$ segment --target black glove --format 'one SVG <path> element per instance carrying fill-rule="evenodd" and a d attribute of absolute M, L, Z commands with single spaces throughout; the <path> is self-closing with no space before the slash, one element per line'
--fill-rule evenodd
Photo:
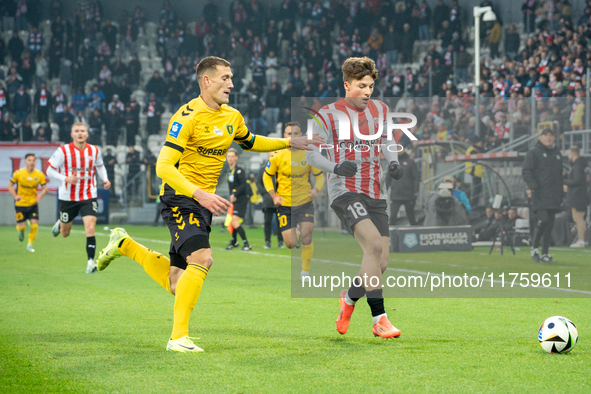
<path fill-rule="evenodd" d="M 333 171 L 336 175 L 350 177 L 355 175 L 357 171 L 357 167 L 356 163 L 348 161 L 344 162 L 336 165 L 335 166 Z"/>
<path fill-rule="evenodd" d="M 394 161 L 389 164 L 389 171 L 390 175 L 393 179 L 398 180 L 402 178 L 403 174 L 403 168 L 398 161 Z"/>

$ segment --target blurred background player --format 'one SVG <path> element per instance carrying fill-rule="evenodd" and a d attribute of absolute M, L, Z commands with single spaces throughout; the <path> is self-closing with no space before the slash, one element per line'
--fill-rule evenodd
<path fill-rule="evenodd" d="M 382 285 L 382 274 L 387 268 L 389 252 L 389 231 L 385 185 L 381 185 L 380 174 L 381 170 L 380 153 L 383 153 L 389 164 L 389 172 L 391 177 L 398 181 L 403 175 L 403 169 L 398 162 L 397 147 L 387 148 L 395 141 L 388 141 L 383 135 L 372 141 L 371 146 L 356 136 L 353 130 L 349 130 L 349 139 L 333 141 L 334 130 L 340 131 L 337 116 L 327 115 L 324 119 L 328 124 L 329 130 L 315 128 L 321 136 L 326 138 L 332 148 L 327 150 L 328 159 L 323 157 L 317 147 L 307 155 L 308 162 L 315 167 L 328 172 L 328 189 L 332 208 L 357 241 L 363 251 L 363 255 L 359 277 L 378 278 L 377 284 L 368 280 L 364 283 L 354 282 L 350 288 L 340 293 L 341 310 L 336 322 L 338 333 L 346 334 L 356 302 L 365 295 L 373 317 L 373 334 L 385 338 L 397 337 L 402 333 L 390 323 L 385 312 Z M 353 57 L 346 60 L 342 66 L 344 85 L 346 96 L 322 109 L 337 110 L 348 117 L 351 125 L 351 114 L 358 115 L 352 119 L 359 124 L 359 132 L 363 135 L 375 135 L 381 118 L 390 111 L 382 101 L 370 100 L 378 74 L 374 61 L 366 57 L 360 58 Z M 360 149 L 339 149 L 339 146 L 363 146 L 368 148 Z"/>
<path fill-rule="evenodd" d="M 231 65 L 226 59 L 211 56 L 203 58 L 197 66 L 196 75 L 201 92 L 200 96 L 181 107 L 170 120 L 166 140 L 157 161 L 157 174 L 163 181 L 161 192 L 162 216 L 170 231 L 171 241 L 169 253 L 170 259 L 143 246 L 135 241 L 121 228 L 113 229 L 108 246 L 101 251 L 98 261 L 98 268 L 101 272 L 116 258 L 122 255 L 129 257 L 139 263 L 150 277 L 169 292 L 175 296 L 172 333 L 166 349 L 170 351 L 197 353 L 204 351 L 189 338 L 189 319 L 198 299 L 207 274 L 213 263 L 212 249 L 209 244 L 212 216 L 222 214 L 228 209 L 230 202 L 215 194 L 219 176 L 231 144 L 234 140 L 244 149 L 259 152 L 266 152 L 289 148 L 308 149 L 308 144 L 324 143 L 323 139 L 317 136 L 309 141 L 306 137 L 290 139 L 277 139 L 253 135 L 247 129 L 242 115 L 235 109 L 228 106 L 230 92 L 233 87 Z"/>
<path fill-rule="evenodd" d="M 290 149 L 275 153 L 268 161 L 263 179 L 265 188 L 273 200 L 274 204 L 277 208 L 277 214 L 279 225 L 285 244 L 289 248 L 298 247 L 302 244 L 301 256 L 302 260 L 302 266 L 301 277 L 309 279 L 309 273 L 313 251 L 312 233 L 314 228 L 314 205 L 313 201 L 317 199 L 318 195 L 324 184 L 323 172 L 307 164 L 305 151 Z M 295 138 L 303 136 L 298 122 L 288 122 L 284 131 L 284 138 Z M 315 184 L 313 188 L 310 183 L 310 173 L 315 177 Z M 277 189 L 275 189 L 273 182 L 273 176 L 277 176 Z M 299 234 L 295 229 L 299 226 Z"/>
<path fill-rule="evenodd" d="M 233 148 L 229 148 L 226 155 L 226 159 L 229 167 L 228 176 L 228 183 L 230 195 L 228 200 L 233 204 L 232 219 L 232 225 L 233 229 L 232 238 L 226 249 L 227 251 L 240 246 L 237 240 L 238 233 L 243 241 L 243 246 L 240 250 L 247 251 L 252 249 L 248 242 L 243 226 L 241 224 L 245 216 L 248 203 L 248 199 L 247 190 L 248 186 L 244 169 L 237 166 L 238 156 L 237 150 Z"/>
<path fill-rule="evenodd" d="M 263 177 L 265 176 L 266 167 L 261 167 L 260 172 L 258 177 L 259 189 L 261 191 L 262 203 L 262 209 L 264 216 L 264 228 L 265 244 L 264 249 L 271 249 L 271 236 L 275 229 L 277 231 L 278 248 L 285 248 L 284 244 L 282 234 L 278 227 L 277 208 L 274 203 L 272 198 L 266 190 Z M 275 152 L 268 152 L 268 160 L 273 156 Z M 274 185 L 276 185 L 276 177 L 273 178 Z"/>
<path fill-rule="evenodd" d="M 40 171 L 35 168 L 36 157 L 34 153 L 30 153 L 25 156 L 25 167 L 14 172 L 12 177 L 9 182 L 8 190 L 15 200 L 16 226 L 18 233 L 19 241 L 23 241 L 26 227 L 26 221 L 29 220 L 31 227 L 28 237 L 27 251 L 34 252 L 33 246 L 38 230 L 39 212 L 38 205 L 47 191 L 45 179 L 45 175 Z M 42 189 L 38 194 L 38 186 L 41 185 Z M 17 189 L 13 188 L 16 183 Z"/>
<path fill-rule="evenodd" d="M 111 185 L 103 161 L 102 155 L 99 148 L 86 142 L 89 136 L 88 127 L 83 123 L 74 123 L 71 128 L 72 142 L 57 149 L 49 160 L 49 165 L 47 171 L 48 176 L 61 182 L 58 193 L 59 203 L 59 218 L 51 230 L 55 238 L 60 234 L 66 238 L 70 233 L 73 221 L 77 215 L 81 214 L 87 240 L 86 244 L 87 258 L 87 264 L 86 273 L 93 273 L 98 271 L 94 260 L 96 248 L 95 228 L 98 210 L 97 191 L 95 173 L 99 175 L 103 182 L 104 189 L 108 190 Z"/>

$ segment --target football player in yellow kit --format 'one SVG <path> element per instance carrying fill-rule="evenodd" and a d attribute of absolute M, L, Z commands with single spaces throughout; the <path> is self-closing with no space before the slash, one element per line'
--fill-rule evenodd
<path fill-rule="evenodd" d="M 264 185 L 277 208 L 279 225 L 285 244 L 290 249 L 294 246 L 298 247 L 302 243 L 302 268 L 301 275 L 303 280 L 309 280 L 309 273 L 313 251 L 312 233 L 314 226 L 314 201 L 317 197 L 324 184 L 323 172 L 307 164 L 305 151 L 290 149 L 274 153 L 269 160 L 263 178 Z M 298 138 L 302 136 L 301 128 L 298 122 L 291 122 L 286 124 L 283 137 L 290 138 Z M 314 188 L 310 183 L 310 173 L 316 178 Z M 277 177 L 277 191 L 273 184 L 273 176 Z M 295 227 L 299 225 L 299 233 Z"/>
<path fill-rule="evenodd" d="M 34 153 L 30 153 L 25 156 L 25 167 L 14 172 L 8 186 L 8 190 L 15 200 L 16 219 L 17 223 L 16 227 L 18 232 L 19 241 L 23 241 L 26 227 L 26 221 L 29 220 L 31 227 L 28 237 L 28 243 L 26 249 L 31 252 L 34 252 L 33 246 L 38 230 L 39 213 L 38 204 L 47 192 L 45 177 L 43 173 L 35 168 L 36 157 Z M 42 188 L 38 194 L 38 188 L 40 184 Z M 16 183 L 17 189 L 13 188 Z"/>
<path fill-rule="evenodd" d="M 196 69 L 196 76 L 200 86 L 201 95 L 180 108 L 170 121 L 166 141 L 157 161 L 156 170 L 163 183 L 161 190 L 162 216 L 169 229 L 171 237 L 170 259 L 146 248 L 132 239 L 123 229 L 113 229 L 108 246 L 100 252 L 98 263 L 98 271 L 104 270 L 114 258 L 124 255 L 138 262 L 155 281 L 175 296 L 172 334 L 167 345 L 167 350 L 182 352 L 203 352 L 188 336 L 189 317 L 196 304 L 206 276 L 213 263 L 212 249 L 209 244 L 212 215 L 218 216 L 226 211 L 230 203 L 215 193 L 218 179 L 229 147 L 234 140 L 244 149 L 260 152 L 265 152 L 290 148 L 312 150 L 308 145 L 323 143 L 323 139 L 317 136 L 312 139 L 305 137 L 286 139 L 277 139 L 253 135 L 247 128 L 241 113 L 228 105 L 230 92 L 233 87 L 230 63 L 222 58 L 210 56 L 201 60 Z"/>

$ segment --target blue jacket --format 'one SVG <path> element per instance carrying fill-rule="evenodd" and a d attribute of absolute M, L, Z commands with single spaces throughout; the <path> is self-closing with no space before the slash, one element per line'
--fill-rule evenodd
<path fill-rule="evenodd" d="M 453 189 L 453 197 L 460 201 L 464 206 L 465 208 L 466 213 L 470 213 L 471 209 L 471 206 L 466 194 L 466 193 L 461 190 L 457 189 Z"/>

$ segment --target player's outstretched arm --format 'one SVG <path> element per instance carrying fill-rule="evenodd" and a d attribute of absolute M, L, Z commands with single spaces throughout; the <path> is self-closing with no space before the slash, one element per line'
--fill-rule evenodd
<path fill-rule="evenodd" d="M 312 166 L 324 171 L 333 173 L 340 176 L 344 176 L 349 177 L 354 176 L 357 172 L 357 164 L 351 161 L 347 161 L 340 163 L 336 163 L 329 160 L 322 155 L 319 151 L 318 147 L 315 147 L 314 150 L 306 153 L 306 157 L 308 162 Z"/>
<path fill-rule="evenodd" d="M 270 152 L 289 148 L 293 148 L 301 150 L 310 150 L 314 149 L 311 145 L 324 143 L 324 139 L 318 135 L 314 135 L 312 139 L 308 139 L 307 137 L 299 137 L 290 139 L 288 138 L 273 138 L 257 135 L 253 135 L 249 133 L 247 137 L 241 138 L 236 138 L 236 142 L 240 145 L 242 149 L 257 152 Z"/>

